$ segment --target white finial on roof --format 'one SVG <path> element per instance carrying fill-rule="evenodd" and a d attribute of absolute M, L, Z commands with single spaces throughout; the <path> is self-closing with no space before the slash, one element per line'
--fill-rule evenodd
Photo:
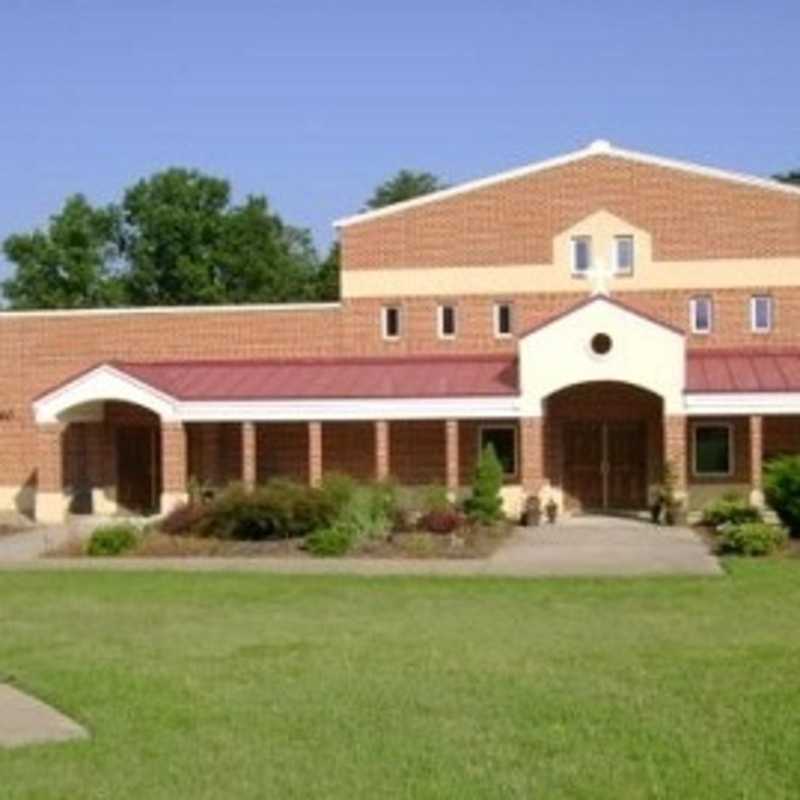
<path fill-rule="evenodd" d="M 610 282 L 614 275 L 614 270 L 605 266 L 603 258 L 596 258 L 593 262 L 592 267 L 585 273 L 592 286 L 591 296 L 611 296 Z"/>
<path fill-rule="evenodd" d="M 611 149 L 611 145 L 610 141 L 603 139 L 598 139 L 591 142 L 587 149 L 593 152 L 607 152 Z"/>

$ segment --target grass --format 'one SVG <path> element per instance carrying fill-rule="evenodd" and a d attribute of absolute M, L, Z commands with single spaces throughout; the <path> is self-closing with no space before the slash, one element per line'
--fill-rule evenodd
<path fill-rule="evenodd" d="M 779 798 L 796 796 L 800 771 L 800 564 L 791 560 L 729 562 L 730 577 L 713 579 L 571 580 L 540 581 L 465 579 L 299 577 L 244 574 L 0 573 L 0 671 L 90 727 L 92 741 L 0 752 L 0 796 L 15 798 L 193 798 L 651 798 Z"/>

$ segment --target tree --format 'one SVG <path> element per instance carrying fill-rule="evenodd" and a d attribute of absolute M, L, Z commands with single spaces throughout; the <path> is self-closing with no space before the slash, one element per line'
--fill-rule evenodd
<path fill-rule="evenodd" d="M 339 242 L 333 242 L 327 256 L 319 267 L 316 278 L 316 299 L 324 301 L 337 301 L 340 297 L 340 266 L 341 250 Z"/>
<path fill-rule="evenodd" d="M 76 194 L 67 199 L 61 211 L 51 217 L 47 229 L 9 236 L 2 246 L 6 257 L 15 267 L 14 276 L 1 284 L 6 297 L 14 309 L 87 308 L 117 305 L 122 297 L 122 287 L 114 269 L 118 254 L 119 215 L 113 207 L 93 208 L 82 195 Z"/>
<path fill-rule="evenodd" d="M 500 493 L 503 481 L 503 469 L 492 445 L 488 444 L 480 454 L 473 478 L 472 493 L 465 503 L 465 509 L 470 517 L 485 524 L 491 524 L 502 517 L 502 499 Z"/>
<path fill-rule="evenodd" d="M 800 169 L 795 170 L 791 170 L 785 173 L 780 173 L 773 176 L 776 180 L 783 182 L 800 186 Z"/>
<path fill-rule="evenodd" d="M 377 209 L 446 188 L 445 184 L 436 176 L 428 172 L 402 169 L 396 175 L 379 185 L 365 204 L 367 209 Z"/>

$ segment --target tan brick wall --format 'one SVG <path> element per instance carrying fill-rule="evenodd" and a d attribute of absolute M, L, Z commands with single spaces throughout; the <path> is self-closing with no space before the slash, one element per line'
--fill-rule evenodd
<path fill-rule="evenodd" d="M 322 427 L 322 460 L 324 472 L 344 472 L 358 479 L 373 480 L 376 475 L 375 446 L 374 424 L 370 422 L 341 422 L 337 423 L 324 423 Z"/>
<path fill-rule="evenodd" d="M 431 483 L 444 484 L 446 480 L 445 455 L 445 425 L 442 420 L 432 421 L 391 421 L 390 426 L 390 463 L 392 476 L 403 484 L 427 484 Z"/>
<path fill-rule="evenodd" d="M 483 188 L 344 228 L 342 232 L 343 259 L 346 269 L 403 267 L 478 266 L 489 264 L 540 264 L 550 262 L 553 235 L 602 208 L 653 234 L 655 260 L 689 260 L 699 258 L 743 258 L 800 254 L 800 197 L 665 168 L 602 156 L 595 157 Z"/>
<path fill-rule="evenodd" d="M 258 481 L 263 482 L 274 477 L 285 477 L 301 482 L 307 482 L 309 473 L 308 458 L 309 449 L 308 426 L 304 423 L 265 423 L 256 426 L 258 468 L 257 469 Z"/>
<path fill-rule="evenodd" d="M 162 491 L 166 493 L 181 493 L 186 491 L 187 479 L 187 438 L 186 427 L 180 423 L 163 423 L 161 427 Z"/>

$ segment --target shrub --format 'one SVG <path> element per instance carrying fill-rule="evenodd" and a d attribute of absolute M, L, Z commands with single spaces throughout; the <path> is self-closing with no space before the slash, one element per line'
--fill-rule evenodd
<path fill-rule="evenodd" d="M 119 555 L 134 548 L 138 542 L 137 530 L 131 524 L 122 523 L 101 526 L 95 529 L 91 535 L 87 544 L 86 551 L 89 556 L 114 556 Z"/>
<path fill-rule="evenodd" d="M 208 503 L 186 531 L 201 536 L 213 536 L 225 539 L 248 540 L 256 541 L 273 538 L 282 538 L 305 535 L 314 530 L 330 525 L 336 517 L 337 511 L 333 498 L 320 490 L 300 485 L 288 480 L 276 479 L 251 490 L 240 484 L 232 484 Z"/>
<path fill-rule="evenodd" d="M 443 511 L 431 511 L 426 514 L 420 519 L 419 526 L 422 529 L 432 533 L 443 534 L 450 534 L 463 524 L 463 519 L 460 514 L 453 510 L 445 510 Z"/>
<path fill-rule="evenodd" d="M 421 513 L 426 514 L 433 512 L 442 512 L 450 510 L 451 504 L 446 486 L 439 484 L 431 484 L 422 488 L 419 509 Z"/>
<path fill-rule="evenodd" d="M 208 507 L 202 504 L 195 502 L 190 502 L 176 507 L 160 521 L 159 526 L 160 530 L 166 534 L 175 535 L 188 534 L 198 525 L 208 511 Z"/>
<path fill-rule="evenodd" d="M 763 519 L 760 510 L 754 506 L 750 505 L 745 499 L 733 491 L 724 495 L 710 504 L 704 509 L 702 519 L 703 523 L 715 528 L 728 523 L 738 525 L 753 522 L 759 522 Z"/>
<path fill-rule="evenodd" d="M 800 533 L 800 455 L 784 455 L 771 460 L 765 465 L 764 474 L 764 486 L 765 498 L 769 505 L 773 508 L 780 520 L 795 537 Z"/>
<path fill-rule="evenodd" d="M 352 477 L 344 473 L 332 472 L 325 475 L 320 489 L 337 514 L 349 505 L 357 489 L 358 484 Z"/>
<path fill-rule="evenodd" d="M 733 553 L 748 556 L 762 556 L 770 554 L 785 546 L 787 539 L 787 534 L 783 528 L 761 522 L 751 522 L 740 525 L 728 524 L 723 526 L 720 532 L 720 550 L 725 553 Z"/>
<path fill-rule="evenodd" d="M 315 555 L 324 557 L 339 556 L 343 555 L 349 551 L 359 537 L 359 528 L 350 521 L 336 521 L 332 526 L 313 531 L 306 539 L 306 547 L 308 551 Z"/>
<path fill-rule="evenodd" d="M 473 481 L 472 493 L 465 503 L 465 509 L 470 518 L 486 524 L 490 524 L 502 518 L 502 500 L 500 494 L 503 478 L 502 467 L 491 444 L 487 446 L 481 454 L 477 464 Z"/>

